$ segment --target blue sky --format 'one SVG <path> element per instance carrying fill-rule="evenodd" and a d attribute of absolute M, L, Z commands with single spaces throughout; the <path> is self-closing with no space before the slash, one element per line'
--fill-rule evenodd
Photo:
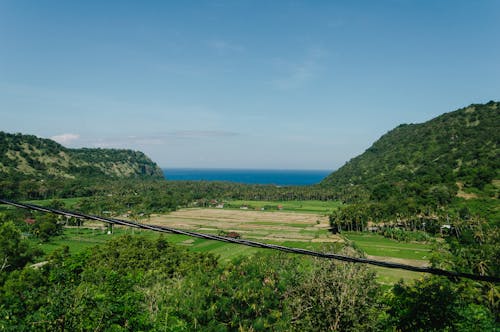
<path fill-rule="evenodd" d="M 335 169 L 362 152 L 384 133 L 401 123 L 417 123 L 470 104 L 500 99 L 500 1 L 425 1 L 419 0 L 335 1 L 20 1 L 0 0 L 0 130 L 54 138 L 68 147 L 103 147 L 128 148 L 143 151 L 163 167 L 308 169 Z"/>

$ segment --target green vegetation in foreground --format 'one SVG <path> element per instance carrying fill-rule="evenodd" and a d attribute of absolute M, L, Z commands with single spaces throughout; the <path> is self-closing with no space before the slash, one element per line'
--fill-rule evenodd
<path fill-rule="evenodd" d="M 269 201 L 237 200 L 230 200 L 225 207 L 234 208 L 238 208 L 245 206 L 251 209 L 261 209 L 263 208 L 268 211 L 275 211 L 279 210 L 280 205 L 283 212 L 305 212 L 326 214 L 336 210 L 343 203 L 339 201 L 323 201 L 315 200 L 293 201 Z"/>
<path fill-rule="evenodd" d="M 395 240 L 389 239 L 377 234 L 362 232 L 343 232 L 342 234 L 349 240 L 354 242 L 355 246 L 364 251 L 366 254 L 375 256 L 390 257 L 405 259 L 424 260 L 426 261 L 430 259 L 431 244 L 421 243 L 413 243 L 399 242 Z"/>
<path fill-rule="evenodd" d="M 200 239 L 182 235 L 172 234 L 158 233 L 150 231 L 115 227 L 112 234 L 107 234 L 105 228 L 99 229 L 92 229 L 83 227 L 79 228 L 65 228 L 62 235 L 51 238 L 50 242 L 40 243 L 34 238 L 29 240 L 48 255 L 65 245 L 68 246 L 71 253 L 76 254 L 86 249 L 96 245 L 103 244 L 113 239 L 123 235 L 135 235 L 147 238 L 153 240 L 162 235 L 169 243 L 177 244 L 185 247 L 194 252 L 212 253 L 219 256 L 221 260 L 228 261 L 240 256 L 250 256 L 260 251 L 270 251 L 268 250 L 215 241 Z M 266 241 L 266 243 L 277 244 L 292 247 L 314 250 L 321 250 L 325 244 L 321 243 L 290 241 Z"/>
<path fill-rule="evenodd" d="M 40 243 L 34 238 L 30 240 L 33 245 L 44 251 L 47 256 L 56 250 L 68 245 L 71 254 L 77 254 L 87 249 L 107 242 L 123 235 L 140 236 L 152 240 L 158 239 L 161 235 L 170 243 L 177 244 L 185 247 L 194 252 L 208 252 L 220 256 L 221 260 L 227 261 L 239 256 L 248 256 L 263 250 L 255 248 L 220 242 L 193 238 L 188 236 L 172 234 L 162 234 L 150 231 L 120 228 L 115 228 L 112 234 L 107 234 L 105 228 L 101 229 L 93 229 L 83 227 L 79 228 L 65 228 L 62 235 L 53 237 L 50 242 Z"/>
<path fill-rule="evenodd" d="M 498 326 L 498 305 L 481 295 L 470 281 L 434 277 L 420 278 L 409 284 L 399 283 L 393 286 L 381 286 L 375 282 L 375 274 L 366 266 L 275 252 L 261 253 L 223 263 L 210 254 L 192 252 L 161 237 L 152 240 L 142 236 L 121 236 L 79 254 L 71 254 L 66 248 L 53 252 L 42 269 L 27 266 L 38 254 L 24 241 L 12 222 L 0 225 L 0 257 L 27 257 L 24 261 L 9 260 L 8 268 L 0 271 L 0 330 L 16 331 L 271 331 L 494 331 Z M 351 248 L 345 248 L 339 254 L 357 255 Z"/>
<path fill-rule="evenodd" d="M 54 237 L 48 242 L 39 244 L 35 239 L 30 240 L 36 247 L 44 251 L 47 256 L 64 246 L 68 246 L 71 254 L 77 254 L 96 245 L 100 245 L 124 235 L 139 236 L 154 240 L 162 236 L 170 243 L 180 245 L 193 252 L 204 253 L 211 253 L 218 256 L 221 261 L 230 261 L 236 258 L 252 256 L 259 252 L 269 252 L 269 250 L 189 237 L 184 235 L 168 234 L 161 234 L 150 231 L 120 228 L 115 228 L 112 234 L 106 234 L 105 229 L 91 229 L 83 227 L 81 228 L 65 228 L 63 235 Z M 358 248 L 370 255 L 381 254 L 377 256 L 413 259 L 427 259 L 429 245 L 401 243 L 372 234 L 358 234 L 353 232 L 348 234 L 348 239 L 354 241 Z M 375 267 L 371 267 L 377 272 L 377 280 L 383 284 L 394 284 L 402 279 L 406 281 L 413 280 L 423 275 L 415 272 Z M 324 243 L 318 243 L 294 241 L 265 241 L 269 243 L 278 244 L 290 247 L 322 251 L 325 245 Z M 339 250 L 340 244 L 335 244 Z"/>

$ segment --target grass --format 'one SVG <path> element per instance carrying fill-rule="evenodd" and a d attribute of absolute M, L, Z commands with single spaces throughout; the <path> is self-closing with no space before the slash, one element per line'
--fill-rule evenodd
<path fill-rule="evenodd" d="M 230 208 L 234 208 L 238 209 L 242 206 L 246 206 L 250 209 L 263 209 L 273 211 L 273 210 L 278 211 L 280 206 L 282 207 L 281 211 L 296 212 L 303 212 L 325 214 L 331 213 L 343 204 L 339 201 L 320 201 L 316 200 L 306 201 L 261 201 L 239 200 L 227 201 L 227 205 Z"/>
<path fill-rule="evenodd" d="M 343 244 L 337 243 L 312 242 L 313 240 L 330 236 L 326 228 L 316 228 L 316 213 L 318 220 L 342 204 L 338 202 L 308 201 L 279 202 L 259 201 L 230 201 L 231 206 L 235 207 L 228 217 L 223 210 L 209 209 L 189 209 L 163 216 L 166 223 L 172 222 L 183 223 L 179 228 L 193 229 L 203 233 L 217 233 L 219 229 L 231 229 L 240 230 L 245 238 L 285 246 L 320 251 L 325 251 L 328 246 L 334 246 L 338 250 Z M 429 257 L 431 245 L 421 243 L 405 243 L 385 238 L 378 234 L 350 232 L 343 232 L 343 236 L 368 255 L 377 256 L 382 260 L 393 259 L 408 260 L 407 264 L 426 263 Z M 115 227 L 113 234 L 108 235 L 103 227 L 102 229 L 78 228 L 66 228 L 63 235 L 54 238 L 48 243 L 39 244 L 33 239 L 36 244 L 48 254 L 66 244 L 72 253 L 76 253 L 124 234 L 130 234 L 155 239 L 161 235 L 155 232 Z M 268 250 L 208 240 L 196 239 L 182 235 L 162 234 L 169 242 L 183 246 L 195 252 L 209 252 L 219 256 L 222 261 L 228 261 L 240 256 L 252 255 L 260 251 Z M 407 281 L 420 277 L 421 273 L 377 267 L 372 267 L 378 274 L 377 280 L 384 285 L 391 285 L 402 279 Z M 255 210 L 265 206 L 266 211 L 273 211 L 268 207 L 283 205 L 283 211 L 265 214 Z M 63 200 L 69 210 L 82 199 L 81 198 Z M 250 206 L 248 211 L 233 211 L 243 205 Z M 48 204 L 51 200 L 44 201 L 32 201 L 32 203 L 42 205 Z M 214 229 L 212 230 L 198 230 L 199 227 Z M 308 218 L 306 222 L 299 218 Z"/>
<path fill-rule="evenodd" d="M 328 219 L 323 215 L 299 212 L 277 212 L 231 209 L 199 208 L 191 209 L 183 209 L 168 214 L 152 216 L 146 223 L 206 233 L 217 233 L 221 231 L 234 231 L 240 233 L 244 239 L 253 240 L 264 242 L 275 241 L 280 244 L 285 241 L 321 242 L 342 241 L 340 237 L 328 232 Z"/>
<path fill-rule="evenodd" d="M 414 280 L 423 276 L 423 274 L 421 273 L 404 270 L 396 269 L 392 269 L 375 266 L 369 267 L 374 270 L 377 274 L 377 281 L 383 285 L 391 285 L 395 284 L 401 280 L 408 282 Z"/>
<path fill-rule="evenodd" d="M 268 250 L 215 241 L 195 238 L 182 235 L 159 233 L 145 230 L 141 230 L 119 227 L 115 227 L 112 234 L 107 234 L 106 227 L 98 228 L 99 224 L 88 224 L 88 226 L 93 225 L 94 229 L 84 227 L 78 228 L 65 228 L 63 234 L 52 238 L 49 242 L 40 244 L 35 238 L 30 240 L 42 249 L 47 255 L 51 253 L 55 250 L 65 245 L 69 247 L 70 252 L 74 254 L 96 245 L 102 244 L 110 240 L 126 234 L 137 236 L 143 236 L 151 239 L 155 239 L 161 236 L 165 237 L 169 242 L 186 247 L 195 252 L 209 252 L 219 256 L 221 260 L 227 261 L 242 255 L 250 255 L 263 250 Z M 329 244 L 306 241 L 293 241 L 283 240 L 285 241 L 268 240 L 264 242 L 298 248 L 314 250 L 319 250 Z M 268 234 L 280 234 L 280 231 L 266 230 L 262 233 Z M 251 239 L 253 234 L 246 234 L 246 238 Z M 205 233 L 215 233 L 217 232 L 202 231 Z"/>
<path fill-rule="evenodd" d="M 69 247 L 70 253 L 75 254 L 97 245 L 103 244 L 110 240 L 126 234 L 137 236 L 142 236 L 151 239 L 156 239 L 162 236 L 172 243 L 187 247 L 191 250 L 197 252 L 210 252 L 219 256 L 221 260 L 227 261 L 241 255 L 246 255 L 253 254 L 261 249 L 241 246 L 233 244 L 201 239 L 194 239 L 188 236 L 173 234 L 161 234 L 154 232 L 141 230 L 121 228 L 115 227 L 113 234 L 107 234 L 105 230 L 84 228 L 65 228 L 63 234 L 55 237 L 46 243 L 39 243 L 36 239 L 31 239 L 32 243 L 41 249 L 48 255 L 55 250 L 60 248 L 65 245 Z"/>
<path fill-rule="evenodd" d="M 73 229 L 65 228 L 63 235 L 54 237 L 48 242 L 44 243 L 40 243 L 35 239 L 30 239 L 30 241 L 44 251 L 47 255 L 51 253 L 55 250 L 65 245 L 68 246 L 72 254 L 77 253 L 93 246 L 105 243 L 109 239 L 105 233 L 85 228 L 77 229 Z"/>
<path fill-rule="evenodd" d="M 72 209 L 83 199 L 85 199 L 82 197 L 79 197 L 75 198 L 59 198 L 55 200 L 60 201 L 64 203 L 66 209 Z M 23 201 L 23 203 L 33 204 L 35 205 L 46 206 L 50 204 L 55 199 L 47 199 L 45 200 L 37 200 Z"/>
<path fill-rule="evenodd" d="M 80 197 L 76 198 L 59 198 L 55 200 L 60 201 L 64 203 L 65 205 L 64 209 L 70 210 L 74 209 L 77 204 L 82 200 L 85 198 L 83 197 Z M 42 206 L 48 206 L 52 201 L 53 203 L 54 199 L 48 199 L 44 200 L 30 200 L 20 201 L 23 203 L 32 204 Z M 6 205 L 0 204 L 0 212 L 3 211 L 12 209 L 16 209 L 18 208 L 8 205 Z"/>
<path fill-rule="evenodd" d="M 348 232 L 344 232 L 343 235 L 349 240 L 353 241 L 357 247 L 363 250 L 366 254 L 375 256 L 390 257 L 405 259 L 420 260 L 428 260 L 430 255 L 431 245 L 423 243 L 411 243 L 399 242 L 395 240 L 388 239 L 378 234 L 368 233 Z"/>
<path fill-rule="evenodd" d="M 209 252 L 219 256 L 222 261 L 229 261 L 237 257 L 242 256 L 252 255 L 260 251 L 268 251 L 268 250 L 215 241 L 199 239 L 194 239 L 188 236 L 172 234 L 159 234 L 151 231 L 135 230 L 115 227 L 113 234 L 106 234 L 105 230 L 82 228 L 66 228 L 63 235 L 55 237 L 49 242 L 40 244 L 33 240 L 47 255 L 64 245 L 68 246 L 71 253 L 74 254 L 96 245 L 103 244 L 110 240 L 126 234 L 154 239 L 163 236 L 170 242 L 187 248 L 195 252 Z M 409 281 L 420 277 L 422 274 L 415 272 L 371 266 L 377 273 L 377 281 L 384 285 L 392 285 L 400 280 Z M 330 244 L 309 242 L 291 241 L 277 242 L 279 241 L 266 241 L 266 242 L 290 247 L 321 251 L 325 251 L 327 246 L 333 246 L 338 251 L 341 245 L 337 243 Z M 378 235 L 363 236 L 363 234 L 348 234 L 348 238 L 354 238 L 358 239 L 356 243 L 360 248 L 369 248 L 379 243 L 386 244 L 385 238 L 380 239 Z M 413 259 L 414 255 L 409 255 L 405 250 L 398 257 L 405 257 Z M 393 246 L 400 244 L 403 248 L 408 248 L 408 244 L 404 243 L 393 243 L 390 241 Z M 380 251 L 386 256 L 392 257 L 393 251 L 386 252 Z M 367 253 L 371 254 L 374 252 L 368 249 Z"/>
<path fill-rule="evenodd" d="M 430 255 L 431 245 L 423 243 L 407 243 L 385 238 L 379 234 L 351 232 L 344 232 L 343 234 L 346 239 L 353 241 L 356 247 L 362 250 L 367 254 L 373 256 L 378 256 L 380 260 L 389 260 L 393 258 L 399 259 L 399 262 L 410 265 L 427 263 Z M 413 280 L 422 276 L 422 273 L 415 272 L 397 269 L 392 269 L 374 266 L 370 267 L 377 272 L 377 281 L 384 285 L 393 285 L 402 279 L 406 282 Z"/>
<path fill-rule="evenodd" d="M 253 222 L 247 222 L 248 225 L 255 225 L 274 226 L 293 227 L 299 228 L 303 228 L 311 225 L 307 225 L 303 223 L 283 223 L 271 221 L 255 221 Z"/>

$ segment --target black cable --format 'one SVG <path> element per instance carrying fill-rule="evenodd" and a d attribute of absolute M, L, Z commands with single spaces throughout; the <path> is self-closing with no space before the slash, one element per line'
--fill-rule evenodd
<path fill-rule="evenodd" d="M 123 220 L 90 215 L 72 211 L 59 210 L 46 207 L 42 207 L 37 205 L 21 203 L 3 199 L 0 199 L 0 203 L 11 205 L 20 208 L 67 216 L 82 219 L 94 220 L 112 224 L 114 224 L 160 232 L 183 235 L 205 239 L 237 244 L 260 248 L 270 249 L 322 258 L 333 259 L 346 262 L 368 264 L 388 268 L 393 268 L 444 276 L 454 278 L 465 278 L 473 280 L 500 283 L 500 278 L 492 276 L 480 275 L 458 272 L 426 267 L 420 267 L 409 265 L 347 256 L 330 253 L 324 253 L 303 249 L 263 243 L 250 240 L 238 239 L 215 235 L 193 232 L 162 226 L 144 224 Z"/>

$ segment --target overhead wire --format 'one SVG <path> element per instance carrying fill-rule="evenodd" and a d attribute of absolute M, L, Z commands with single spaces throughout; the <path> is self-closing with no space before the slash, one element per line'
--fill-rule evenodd
<path fill-rule="evenodd" d="M 81 219 L 100 221 L 106 223 L 154 231 L 164 233 L 176 234 L 210 240 L 219 241 L 252 247 L 269 249 L 292 253 L 342 261 L 346 262 L 366 264 L 388 268 L 405 270 L 443 276 L 451 278 L 465 278 L 478 281 L 483 281 L 496 283 L 500 283 L 500 278 L 493 276 L 472 274 L 461 272 L 444 270 L 430 267 L 421 267 L 410 265 L 384 261 L 342 255 L 331 253 L 320 252 L 299 248 L 295 248 L 243 239 L 239 239 L 217 235 L 195 232 L 168 227 L 134 222 L 126 220 L 96 216 L 73 211 L 62 210 L 25 203 L 17 202 L 0 198 L 0 203 L 9 205 L 24 209 L 33 210 L 41 212 L 50 213 Z"/>

